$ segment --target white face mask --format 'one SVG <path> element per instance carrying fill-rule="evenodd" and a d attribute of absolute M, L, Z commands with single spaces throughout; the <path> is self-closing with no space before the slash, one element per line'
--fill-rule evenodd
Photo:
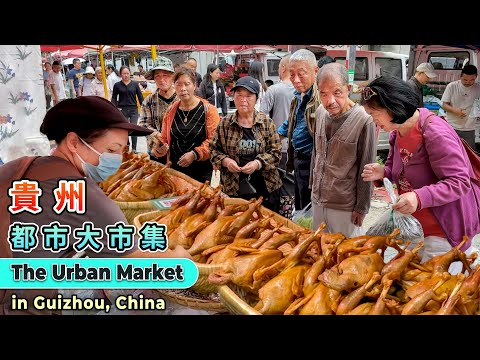
<path fill-rule="evenodd" d="M 79 138 L 86 146 L 99 155 L 99 164 L 95 166 L 85 161 L 76 153 L 76 154 L 82 163 L 82 167 L 86 176 L 90 177 L 93 181 L 99 182 L 103 181 L 111 175 L 115 174 L 118 170 L 122 162 L 122 154 L 107 153 L 109 152 L 100 153 L 82 139 L 79 136 Z"/>

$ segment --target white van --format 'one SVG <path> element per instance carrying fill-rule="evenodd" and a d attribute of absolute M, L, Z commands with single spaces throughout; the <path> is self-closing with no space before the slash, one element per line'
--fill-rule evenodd
<path fill-rule="evenodd" d="M 479 69 L 480 57 L 478 46 L 472 45 L 462 45 L 465 47 L 453 47 L 442 45 L 412 45 L 411 47 L 409 60 L 411 65 L 408 72 L 410 77 L 415 73 L 415 69 L 420 63 L 427 62 L 431 63 L 435 69 L 437 76 L 426 84 L 436 93 L 436 97 L 441 99 L 447 84 L 460 78 L 462 68 L 467 64 L 475 65 Z M 480 122 L 477 121 L 475 142 L 480 144 Z"/>

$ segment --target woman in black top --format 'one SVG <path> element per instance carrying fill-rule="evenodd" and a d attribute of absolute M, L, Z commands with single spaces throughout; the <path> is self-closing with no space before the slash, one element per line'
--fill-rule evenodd
<path fill-rule="evenodd" d="M 217 110 L 206 100 L 194 95 L 196 89 L 194 72 L 188 68 L 182 67 L 174 74 L 173 79 L 177 100 L 172 103 L 166 111 L 162 123 L 160 139 L 162 145 L 155 144 L 153 155 L 159 157 L 167 155 L 167 160 L 172 162 L 171 167 L 201 182 L 211 179 L 212 171 L 212 166 L 210 162 L 210 153 L 209 144 L 220 119 Z"/>
<path fill-rule="evenodd" d="M 208 64 L 207 71 L 200 85 L 196 94 L 201 97 L 208 101 L 217 108 L 221 116 L 227 116 L 227 104 L 225 90 L 220 78 L 221 71 L 218 65 L 214 64 Z"/>
<path fill-rule="evenodd" d="M 129 121 L 130 123 L 137 124 L 139 115 L 138 111 L 137 98 L 140 105 L 144 99 L 139 84 L 135 81 L 130 80 L 130 71 L 128 66 L 121 66 L 120 71 L 121 81 L 114 84 L 112 95 L 112 102 L 123 114 Z M 132 140 L 132 150 L 136 153 L 137 137 L 135 136 L 130 136 Z M 131 145 L 129 141 L 127 145 Z"/>

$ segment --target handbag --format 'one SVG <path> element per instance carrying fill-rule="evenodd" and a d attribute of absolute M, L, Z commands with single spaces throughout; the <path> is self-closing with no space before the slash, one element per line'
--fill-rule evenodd
<path fill-rule="evenodd" d="M 461 141 L 467 154 L 469 160 L 474 174 L 473 180 L 476 184 L 480 186 L 480 158 L 476 151 L 472 149 L 468 143 L 462 138 L 460 138 Z M 431 116 L 435 116 L 435 114 L 431 114 L 423 121 L 427 123 L 425 123 L 422 130 L 422 137 L 429 123 L 428 120 Z M 445 121 L 447 121 L 446 119 L 439 117 Z"/>
<path fill-rule="evenodd" d="M 244 177 L 239 183 L 239 188 L 238 195 L 241 196 L 253 195 L 257 193 L 257 191 L 255 187 L 250 183 L 250 176 L 246 177 Z"/>

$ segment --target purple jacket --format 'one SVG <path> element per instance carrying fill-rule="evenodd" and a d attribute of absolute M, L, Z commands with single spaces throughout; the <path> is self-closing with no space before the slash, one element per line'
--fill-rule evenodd
<path fill-rule="evenodd" d="M 428 127 L 426 119 L 431 113 L 427 108 L 420 108 L 419 124 L 421 129 L 425 129 L 423 135 L 424 142 L 418 146 L 417 150 L 405 167 L 405 175 L 415 190 L 421 202 L 421 208 L 429 207 L 447 236 L 451 245 L 455 246 L 460 243 L 464 235 L 468 236 L 469 240 L 461 249 L 466 250 L 471 244 L 471 239 L 480 232 L 480 188 L 469 178 L 474 178 L 474 174 L 462 142 L 451 126 L 444 120 L 437 116 L 430 116 Z M 385 166 L 385 176 L 397 184 L 403 165 L 396 143 L 397 131 L 391 131 L 390 136 L 390 151 Z"/>

